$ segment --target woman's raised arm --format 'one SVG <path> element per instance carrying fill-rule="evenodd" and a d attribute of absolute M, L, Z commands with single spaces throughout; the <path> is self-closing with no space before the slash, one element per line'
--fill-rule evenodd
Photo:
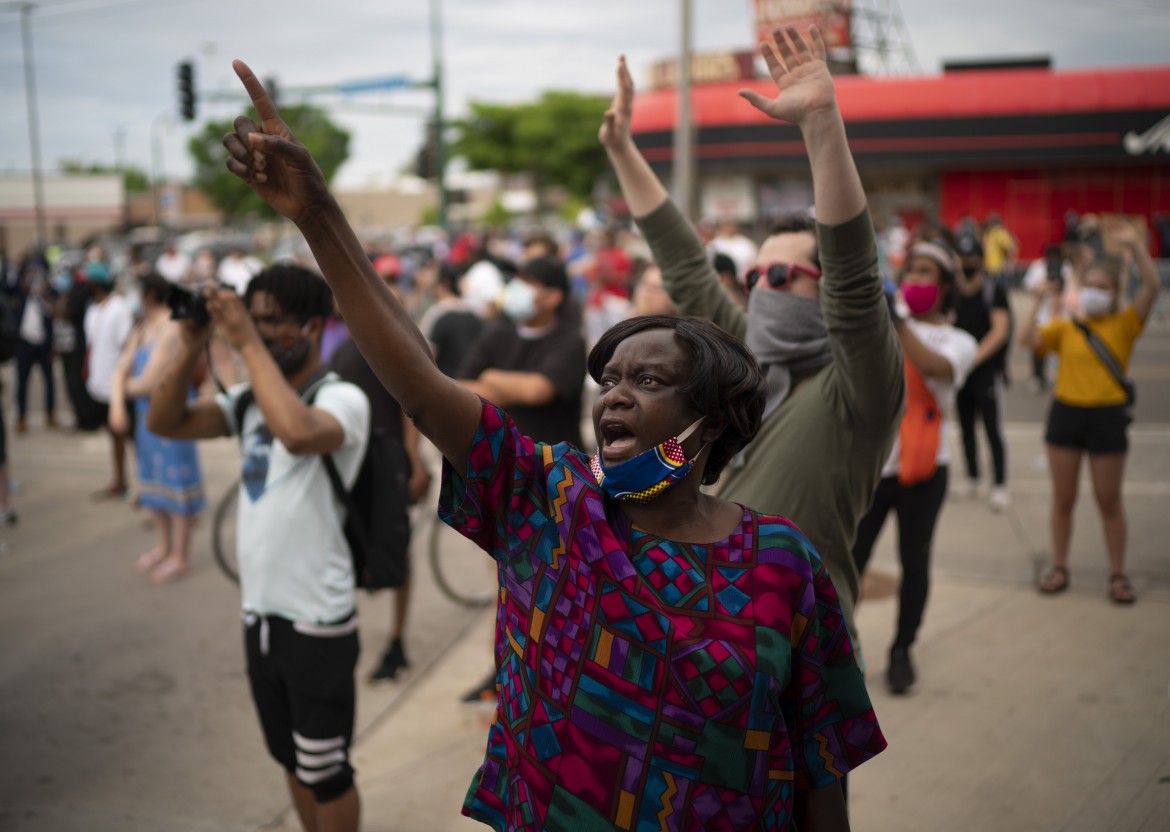
<path fill-rule="evenodd" d="M 235 120 L 235 131 L 224 136 L 228 169 L 244 181 L 277 212 L 293 221 L 305 238 L 335 296 L 349 332 L 383 385 L 400 403 L 422 433 L 430 439 L 457 470 L 463 470 L 480 416 L 479 399 L 437 369 L 429 346 L 403 307 L 375 272 L 308 150 L 296 140 L 255 75 L 241 60 L 232 64 L 256 108 L 260 124 L 243 115 Z"/>

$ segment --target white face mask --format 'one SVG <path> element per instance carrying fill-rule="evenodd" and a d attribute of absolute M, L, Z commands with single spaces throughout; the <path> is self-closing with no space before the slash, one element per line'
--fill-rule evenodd
<path fill-rule="evenodd" d="M 1113 303 L 1113 292 L 1095 287 L 1086 287 L 1081 290 L 1080 297 L 1080 306 L 1084 315 L 1091 318 L 1101 317 L 1109 313 Z"/>
<path fill-rule="evenodd" d="M 126 294 L 126 300 L 132 313 L 133 317 L 138 318 L 143 314 L 143 306 L 140 291 L 137 289 L 131 289 Z"/>
<path fill-rule="evenodd" d="M 534 316 L 537 311 L 536 306 L 537 290 L 525 281 L 515 278 L 506 285 L 502 300 L 502 310 L 504 314 L 516 323 L 523 324 Z"/>

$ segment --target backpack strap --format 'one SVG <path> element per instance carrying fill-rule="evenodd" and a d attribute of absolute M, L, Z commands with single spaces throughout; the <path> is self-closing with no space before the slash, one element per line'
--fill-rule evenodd
<path fill-rule="evenodd" d="M 1097 356 L 1113 379 L 1126 395 L 1126 405 L 1131 404 L 1133 395 L 1132 385 L 1124 376 L 1119 364 L 1107 344 L 1080 320 L 1073 318 L 1073 324 L 1080 330 L 1087 340 L 1091 348 Z"/>

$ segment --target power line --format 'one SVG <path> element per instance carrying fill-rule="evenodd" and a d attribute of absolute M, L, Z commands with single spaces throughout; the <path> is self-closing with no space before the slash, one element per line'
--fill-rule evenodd
<path fill-rule="evenodd" d="M 18 11 L 25 6 L 29 6 L 36 11 L 37 25 L 50 25 L 121 14 L 135 11 L 139 7 L 146 7 L 154 10 L 162 7 L 196 3 L 198 0 L 64 0 L 51 6 L 44 3 L 32 3 L 12 2 L 0 4 L 0 11 Z M 17 24 L 15 20 L 0 21 L 0 26 Z"/>

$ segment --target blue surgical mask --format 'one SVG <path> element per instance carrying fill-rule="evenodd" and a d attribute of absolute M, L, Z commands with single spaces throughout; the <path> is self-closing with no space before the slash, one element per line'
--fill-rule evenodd
<path fill-rule="evenodd" d="M 591 459 L 591 470 L 600 487 L 610 496 L 617 500 L 643 504 L 648 503 L 686 477 L 692 469 L 699 453 L 688 460 L 681 443 L 693 433 L 706 417 L 700 417 L 681 434 L 612 466 L 607 466 L 601 461 L 600 452 Z"/>
<path fill-rule="evenodd" d="M 62 294 L 69 291 L 73 285 L 73 276 L 71 272 L 67 270 L 63 270 L 54 275 L 51 281 L 51 284 L 54 290 Z"/>
<path fill-rule="evenodd" d="M 523 280 L 515 278 L 508 282 L 503 294 L 502 303 L 502 310 L 506 316 L 516 323 L 524 323 L 533 317 L 537 311 L 536 306 L 537 290 L 532 286 Z"/>

